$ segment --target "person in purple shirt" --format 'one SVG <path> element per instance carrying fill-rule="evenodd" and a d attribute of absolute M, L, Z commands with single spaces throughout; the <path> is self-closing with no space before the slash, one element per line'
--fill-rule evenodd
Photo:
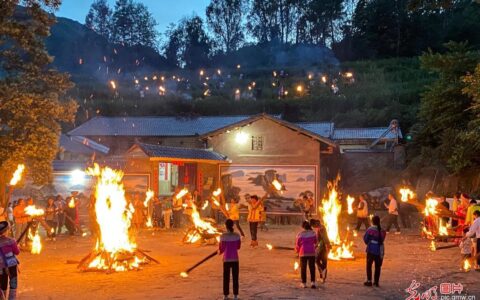
<path fill-rule="evenodd" d="M 318 242 L 317 235 L 315 231 L 313 231 L 311 226 L 307 220 L 302 223 L 302 227 L 304 230 L 297 235 L 295 245 L 295 252 L 299 255 L 300 259 L 301 275 L 302 285 L 305 289 L 307 287 L 306 283 L 307 277 L 307 264 L 310 271 L 311 284 L 311 288 L 316 289 L 315 276 L 316 271 L 315 267 L 316 247 Z"/>
<path fill-rule="evenodd" d="M 234 232 L 234 223 L 231 219 L 227 219 L 225 223 L 227 231 L 221 235 L 219 244 L 218 255 L 223 254 L 223 285 L 224 299 L 228 299 L 229 294 L 230 274 L 230 269 L 232 274 L 233 280 L 233 288 L 234 300 L 238 299 L 239 287 L 239 260 L 238 251 L 241 246 L 241 239 L 239 234 Z"/>
<path fill-rule="evenodd" d="M 366 267 L 367 277 L 367 281 L 363 283 L 366 286 L 372 286 L 372 266 L 375 262 L 375 270 L 373 286 L 379 287 L 379 282 L 381 270 L 384 254 L 384 241 L 386 236 L 386 232 L 381 229 L 380 219 L 377 215 L 372 218 L 372 226 L 367 229 L 363 238 L 365 243 L 367 246 L 366 250 L 367 254 Z"/>

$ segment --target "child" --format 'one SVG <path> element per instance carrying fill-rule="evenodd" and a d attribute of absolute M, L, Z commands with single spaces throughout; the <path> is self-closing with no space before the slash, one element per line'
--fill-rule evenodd
<path fill-rule="evenodd" d="M 241 246 L 241 239 L 239 234 L 234 232 L 233 225 L 234 227 L 234 223 L 231 219 L 227 219 L 225 223 L 226 228 L 228 232 L 221 234 L 219 246 L 218 255 L 223 254 L 223 285 L 224 299 L 228 299 L 229 294 L 230 274 L 230 269 L 232 270 L 233 288 L 234 300 L 238 299 L 239 285 L 239 260 L 238 251 Z"/>
<path fill-rule="evenodd" d="M 18 261 L 15 255 L 18 255 L 20 251 L 16 242 L 14 239 L 7 237 L 9 225 L 7 221 L 0 221 L 0 263 L 1 273 L 0 278 L 1 292 L 2 299 L 6 299 L 8 283 L 9 278 L 10 280 L 10 286 L 9 299 L 16 299 L 17 279 L 17 269 Z"/>
<path fill-rule="evenodd" d="M 317 236 L 307 220 L 302 223 L 302 227 L 304 230 L 297 235 L 295 245 L 295 252 L 300 256 L 301 278 L 303 287 L 306 288 L 307 273 L 307 264 L 310 271 L 311 284 L 311 288 L 316 289 L 315 276 L 316 271 L 315 266 L 315 261 L 317 240 Z"/>
<path fill-rule="evenodd" d="M 463 267 L 463 262 L 467 259 L 469 259 L 472 255 L 472 242 L 470 238 L 468 238 L 466 239 L 461 241 L 459 246 L 461 250 L 462 258 L 462 269 Z M 465 236 L 467 232 L 468 234 L 469 228 L 467 227 L 463 229 L 463 236 Z"/>

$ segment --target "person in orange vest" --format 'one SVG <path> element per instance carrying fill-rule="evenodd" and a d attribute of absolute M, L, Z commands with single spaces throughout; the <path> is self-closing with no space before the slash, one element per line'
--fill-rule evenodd
<path fill-rule="evenodd" d="M 363 194 L 359 196 L 359 201 L 357 209 L 357 225 L 355 231 L 359 231 L 362 224 L 366 225 L 365 226 L 365 229 L 368 229 L 370 225 L 369 223 L 368 214 L 368 204 L 366 200 L 366 196 L 367 195 Z"/>
<path fill-rule="evenodd" d="M 18 203 L 13 210 L 13 214 L 15 219 L 15 236 L 17 240 L 26 228 L 29 220 L 29 216 L 25 213 L 26 203 L 24 199 L 20 198 L 18 201 Z M 20 245 L 26 246 L 26 235 L 24 235 L 21 240 L 18 241 Z"/>
<path fill-rule="evenodd" d="M 242 238 L 246 236 L 245 235 L 241 227 L 240 226 L 240 220 L 239 206 L 237 202 L 234 198 L 231 198 L 230 200 L 230 204 L 227 206 L 229 219 L 231 219 L 239 232 L 241 234 Z"/>
<path fill-rule="evenodd" d="M 261 222 L 261 215 L 263 207 L 263 202 L 267 195 L 267 194 L 260 199 L 257 195 L 252 195 L 246 194 L 245 197 L 248 204 L 248 217 L 247 219 L 249 223 L 251 238 L 251 247 L 257 247 L 258 245 L 257 237 L 258 227 L 259 222 Z"/>

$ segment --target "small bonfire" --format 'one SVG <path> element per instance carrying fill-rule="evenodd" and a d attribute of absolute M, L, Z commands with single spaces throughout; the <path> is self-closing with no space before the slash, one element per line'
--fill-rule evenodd
<path fill-rule="evenodd" d="M 133 205 L 128 203 L 125 197 L 125 192 L 122 182 L 123 172 L 106 167 L 101 169 L 97 163 L 94 167 L 87 170 L 87 174 L 97 178 L 97 182 L 95 188 L 95 197 L 96 195 L 95 207 L 96 219 L 99 226 L 99 233 L 94 250 L 80 261 L 78 268 L 83 271 L 94 271 L 117 272 L 140 269 L 140 265 L 153 261 L 158 262 L 149 256 L 143 251 L 137 248 L 134 238 L 130 229 L 132 216 L 134 211 Z"/>

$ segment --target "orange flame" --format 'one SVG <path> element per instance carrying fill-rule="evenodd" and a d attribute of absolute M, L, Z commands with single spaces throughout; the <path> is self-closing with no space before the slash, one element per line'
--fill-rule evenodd
<path fill-rule="evenodd" d="M 323 215 L 323 222 L 325 225 L 329 239 L 333 246 L 328 255 L 328 258 L 332 260 L 349 259 L 354 258 L 352 249 L 353 243 L 346 240 L 342 241 L 340 237 L 339 228 L 338 218 L 341 212 L 341 205 L 338 199 L 337 185 L 339 178 L 333 182 L 329 182 L 328 187 L 329 191 L 329 195 L 328 199 L 322 199 L 322 206 L 320 209 Z"/>
<path fill-rule="evenodd" d="M 348 195 L 347 197 L 348 213 L 350 216 L 353 212 L 353 204 L 355 200 L 356 199 Z"/>
<path fill-rule="evenodd" d="M 281 191 L 282 189 L 282 184 L 276 179 L 274 180 L 273 180 L 272 184 L 275 188 L 277 191 Z"/>
<path fill-rule="evenodd" d="M 465 272 L 467 272 L 471 270 L 471 266 L 470 262 L 468 258 L 466 258 L 463 263 L 463 267 L 462 267 Z"/>
<path fill-rule="evenodd" d="M 34 205 L 30 205 L 26 207 L 25 208 L 24 210 L 25 214 L 32 216 L 41 216 L 45 213 L 43 209 L 40 209 L 38 208 Z"/>
<path fill-rule="evenodd" d="M 298 261 L 295 261 L 294 264 L 294 271 L 297 271 L 299 269 L 299 265 Z"/>
<path fill-rule="evenodd" d="M 401 195 L 401 201 L 403 202 L 407 202 L 412 199 L 415 195 L 414 192 L 407 188 L 401 188 L 399 191 L 399 192 Z"/>
<path fill-rule="evenodd" d="M 144 206 L 147 207 L 149 202 L 153 197 L 154 196 L 154 192 L 153 191 L 149 189 L 148 191 L 147 189 L 146 196 L 144 203 Z"/>
<path fill-rule="evenodd" d="M 202 233 L 207 234 L 214 236 L 218 239 L 221 233 L 216 227 L 212 225 L 212 223 L 206 221 L 201 218 L 199 213 L 195 204 L 192 204 L 192 213 L 191 215 L 192 221 L 196 229 L 194 232 L 188 233 L 187 238 L 185 239 L 187 243 L 194 243 L 198 241 L 202 238 Z"/>
<path fill-rule="evenodd" d="M 271 244 L 266 244 L 267 249 L 271 251 L 273 249 L 273 245 Z"/>
<path fill-rule="evenodd" d="M 9 183 L 12 186 L 14 186 L 21 180 L 23 172 L 25 168 L 25 165 L 23 164 L 19 164 L 12 177 Z"/>
<path fill-rule="evenodd" d="M 75 199 L 72 197 L 68 204 L 68 207 L 71 208 L 75 208 L 76 204 L 75 206 Z"/>
<path fill-rule="evenodd" d="M 38 230 L 35 231 L 35 233 L 34 235 L 31 229 L 30 229 L 28 233 L 29 238 L 32 242 L 31 250 L 31 254 L 40 254 L 42 249 L 42 246 L 40 237 L 38 233 Z"/>
<path fill-rule="evenodd" d="M 87 174 L 97 177 L 97 182 L 95 188 L 95 197 L 96 195 L 95 210 L 100 231 L 95 248 L 97 252 L 106 252 L 108 257 L 103 256 L 98 256 L 89 264 L 89 268 L 105 270 L 125 271 L 139 268 L 139 264 L 144 262 L 135 255 L 131 260 L 116 260 L 117 257 L 123 254 L 131 254 L 135 252 L 137 246 L 129 234 L 129 230 L 131 223 L 133 208 L 131 204 L 128 206 L 126 201 L 124 188 L 121 182 L 123 175 L 122 171 L 112 169 L 108 167 L 101 168 L 96 163 L 94 167 L 87 170 Z"/>

